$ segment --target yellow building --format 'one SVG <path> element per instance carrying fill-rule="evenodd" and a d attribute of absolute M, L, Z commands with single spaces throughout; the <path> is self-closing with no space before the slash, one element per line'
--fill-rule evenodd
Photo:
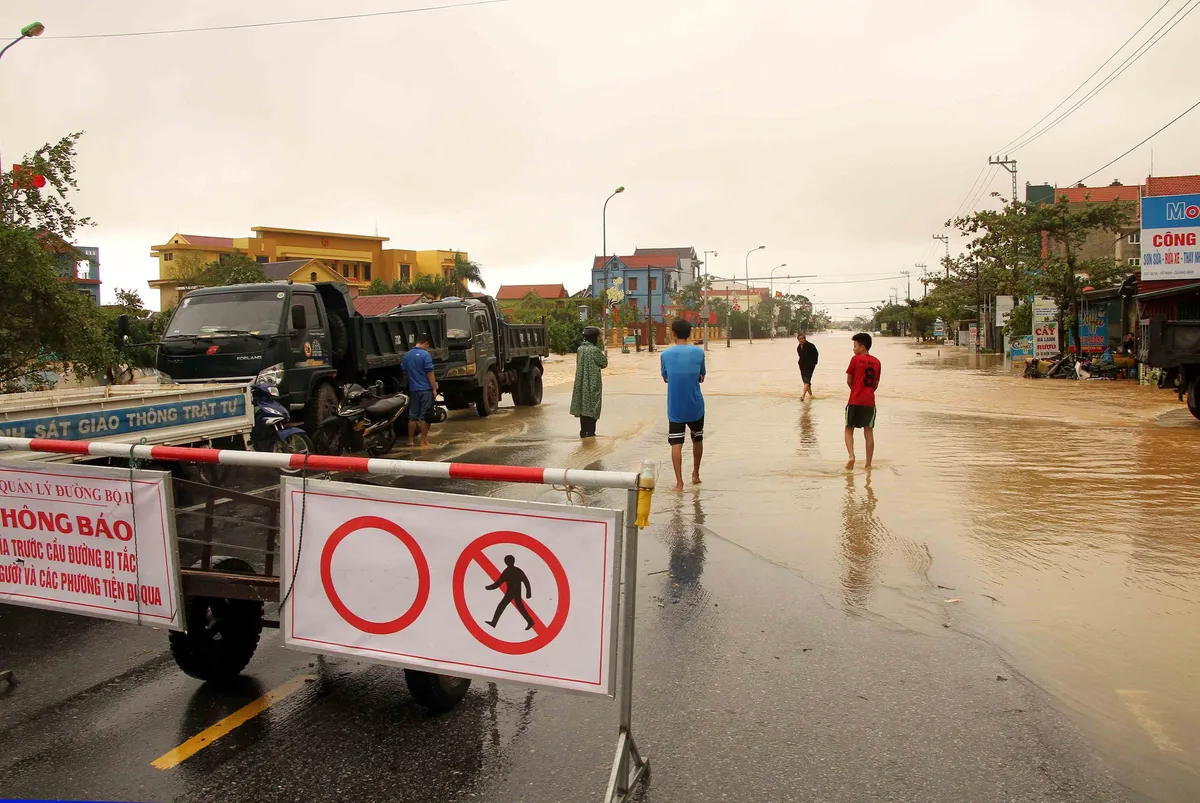
<path fill-rule="evenodd" d="M 389 285 L 397 281 L 408 283 L 420 275 L 446 277 L 452 269 L 456 252 L 467 258 L 466 252 L 442 251 L 420 251 L 386 248 L 387 237 L 254 226 L 252 237 L 230 238 L 175 234 L 164 244 L 151 247 L 151 256 L 159 260 L 159 278 L 148 283 L 160 292 L 160 308 L 165 309 L 176 304 L 183 293 L 193 288 L 189 281 L 203 266 L 238 250 L 261 264 L 316 260 L 318 264 L 305 271 L 302 264 L 289 272 L 293 281 L 318 281 L 303 277 L 315 273 L 321 277 L 325 271 L 342 278 L 328 279 L 346 283 L 353 290 L 365 288 L 375 277 Z"/>

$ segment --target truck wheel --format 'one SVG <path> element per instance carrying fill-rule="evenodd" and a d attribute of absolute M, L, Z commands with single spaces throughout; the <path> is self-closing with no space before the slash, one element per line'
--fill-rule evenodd
<path fill-rule="evenodd" d="M 347 326 L 345 321 L 339 315 L 333 314 L 328 315 L 330 338 L 333 351 L 333 355 L 335 359 L 340 359 L 344 357 L 347 349 L 348 339 Z"/>
<path fill-rule="evenodd" d="M 1190 412 L 1195 418 L 1200 419 L 1200 376 L 1192 380 L 1187 393 L 1187 405 Z"/>
<path fill-rule="evenodd" d="M 247 665 L 255 653 L 262 630 L 263 602 L 209 597 L 192 597 L 185 600 L 186 631 L 169 633 L 170 651 L 177 665 L 187 675 L 208 682 L 220 683 L 237 677 Z M 214 571 L 254 574 L 253 568 L 242 559 L 226 558 L 213 564 Z"/>
<path fill-rule="evenodd" d="M 528 402 L 529 406 L 537 406 L 541 404 L 543 397 L 543 379 L 541 367 L 534 366 L 530 373 L 530 380 Z"/>
<path fill-rule="evenodd" d="M 451 711 L 463 699 L 471 684 L 471 680 L 415 670 L 405 669 L 404 672 L 406 684 L 415 701 L 421 706 L 438 713 Z"/>
<path fill-rule="evenodd" d="M 476 391 L 476 406 L 477 414 L 481 417 L 488 417 L 498 410 L 501 394 L 498 378 L 494 372 L 488 371 L 483 386 Z"/>
<path fill-rule="evenodd" d="M 304 418 L 305 428 L 308 433 L 315 434 L 321 423 L 337 414 L 338 394 L 332 385 L 326 382 L 319 382 L 304 409 Z"/>

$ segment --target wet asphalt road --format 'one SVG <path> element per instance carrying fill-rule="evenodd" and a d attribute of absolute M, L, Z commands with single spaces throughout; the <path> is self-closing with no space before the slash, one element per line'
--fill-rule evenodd
<path fill-rule="evenodd" d="M 706 526 L 703 497 L 658 493 L 651 525 L 641 538 L 634 730 L 653 767 L 649 781 L 634 799 L 646 801 L 1115 801 L 1137 799 L 1117 785 L 1071 723 L 985 643 L 952 629 L 917 630 L 836 607 L 797 573 L 737 547 Z M 451 713 L 432 717 L 412 703 L 398 669 L 283 650 L 277 631 L 267 631 L 243 682 L 230 689 L 211 689 L 179 673 L 168 655 L 163 631 L 0 606 L 0 669 L 13 669 L 22 683 L 0 694 L 0 795 L 142 801 L 599 801 L 617 738 L 614 703 L 510 685 L 475 684 L 462 704 Z M 452 445 L 435 456 L 475 461 L 626 469 L 665 438 L 653 426 L 580 450 L 560 387 L 533 418 L 511 415 L 490 423 L 495 439 L 478 449 Z M 291 682 L 301 688 L 170 770 L 155 769 L 150 762 L 263 694 Z M 561 499 L 551 490 L 509 486 L 491 493 L 520 498 Z M 642 406 L 646 397 L 632 393 L 605 403 Z M 620 506 L 617 494 L 592 494 L 590 503 Z M 488 431 L 482 422 L 462 421 L 459 431 Z M 432 488 L 466 490 L 460 483 Z"/>

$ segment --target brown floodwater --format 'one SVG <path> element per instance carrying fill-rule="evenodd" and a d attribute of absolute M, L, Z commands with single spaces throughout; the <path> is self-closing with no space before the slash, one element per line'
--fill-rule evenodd
<path fill-rule="evenodd" d="M 794 344 L 788 339 L 712 346 L 709 357 L 704 485 L 688 490 L 711 532 L 798 571 L 823 589 L 830 603 L 888 626 L 934 633 L 950 626 L 995 644 L 1021 673 L 1053 695 L 1105 755 L 1118 778 L 1137 794 L 1163 801 L 1200 801 L 1200 528 L 1200 426 L 1172 394 L 1129 382 L 1025 380 L 994 358 L 879 338 L 873 351 L 882 363 L 874 470 L 865 471 L 860 435 L 858 468 L 847 472 L 843 440 L 844 370 L 851 354 L 848 332 L 816 336 L 821 355 L 811 403 L 800 403 Z M 663 385 L 657 375 L 657 355 L 613 355 L 598 443 L 584 448 L 570 442 L 563 463 L 623 468 L 647 456 L 664 461 Z M 543 410 L 544 422 L 562 418 L 567 441 L 574 420 Z M 656 510 L 676 505 L 664 492 L 655 497 Z"/>

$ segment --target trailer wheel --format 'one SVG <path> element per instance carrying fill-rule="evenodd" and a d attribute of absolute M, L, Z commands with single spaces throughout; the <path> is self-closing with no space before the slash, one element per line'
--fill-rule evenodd
<path fill-rule="evenodd" d="M 256 650 L 262 630 L 263 603 L 246 600 L 206 597 L 192 597 L 185 601 L 187 631 L 169 633 L 170 651 L 177 665 L 187 675 L 208 682 L 220 683 L 237 677 L 248 664 Z M 245 561 L 235 558 L 226 558 L 213 564 L 214 571 L 254 574 L 253 568 Z"/>
<path fill-rule="evenodd" d="M 421 706 L 438 713 L 448 712 L 458 705 L 466 694 L 471 684 L 471 680 L 416 670 L 404 669 L 406 684 L 414 700 Z"/>
<path fill-rule="evenodd" d="M 323 421 L 337 414 L 338 394 L 332 385 L 327 382 L 319 382 L 305 407 L 304 414 L 305 429 L 310 435 L 314 435 Z"/>
<path fill-rule="evenodd" d="M 1187 393 L 1187 405 L 1190 412 L 1195 418 L 1200 419 L 1200 377 L 1196 377 L 1192 381 L 1189 386 Z"/>
<path fill-rule="evenodd" d="M 475 406 L 479 417 L 487 417 L 495 413 L 499 406 L 501 394 L 498 378 L 494 372 L 488 371 L 483 386 L 477 390 Z"/>

